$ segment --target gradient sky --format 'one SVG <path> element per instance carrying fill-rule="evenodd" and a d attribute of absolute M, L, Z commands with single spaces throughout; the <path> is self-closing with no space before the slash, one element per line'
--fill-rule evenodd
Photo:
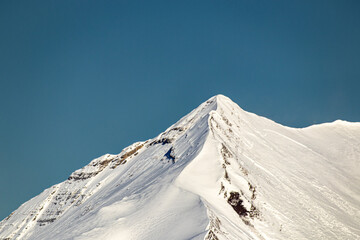
<path fill-rule="evenodd" d="M 0 219 L 4 218 L 20 205 L 46 188 L 64 180 L 75 170 L 85 165 L 94 158 L 106 153 L 118 153 L 133 142 L 152 138 L 211 96 L 220 93 L 230 97 L 244 109 L 269 118 L 287 126 L 300 127 L 340 119 L 360 122 L 360 1 L 343 0 L 305 1 L 234 0 L 218 1 L 81 1 L 66 0 L 22 1 L 5 0 L 0 3 Z"/>

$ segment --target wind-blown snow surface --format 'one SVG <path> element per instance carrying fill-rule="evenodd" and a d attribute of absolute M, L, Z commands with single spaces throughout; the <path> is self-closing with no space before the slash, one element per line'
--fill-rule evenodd
<path fill-rule="evenodd" d="M 208 100 L 157 137 L 148 141 L 135 143 L 116 155 L 107 154 L 93 161 L 82 169 L 76 171 L 65 181 L 52 187 L 25 203 L 0 223 L 0 239 L 74 239 L 78 240 L 107 239 L 154 239 L 237 239 L 360 239 L 360 124 L 341 121 L 317 125 L 301 129 L 285 127 L 265 118 L 246 112 L 225 96 L 219 95 Z"/>

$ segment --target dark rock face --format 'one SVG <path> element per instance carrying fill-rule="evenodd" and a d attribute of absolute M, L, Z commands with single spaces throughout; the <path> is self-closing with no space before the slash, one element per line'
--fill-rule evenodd
<path fill-rule="evenodd" d="M 151 146 L 158 144 L 162 144 L 163 145 L 167 144 L 172 143 L 172 139 L 168 138 L 161 138 L 161 139 L 151 142 L 150 145 Z"/>
<path fill-rule="evenodd" d="M 247 216 L 248 212 L 248 210 L 242 205 L 243 201 L 240 197 L 240 194 L 237 192 L 230 192 L 230 195 L 228 199 L 228 202 L 238 214 L 240 216 Z"/>
<path fill-rule="evenodd" d="M 206 240 L 220 240 L 218 238 L 212 230 L 211 229 L 207 235 Z"/>
<path fill-rule="evenodd" d="M 173 148 L 172 146 L 164 156 L 165 157 L 169 160 L 173 161 L 171 162 L 174 163 L 175 163 L 175 155 L 173 149 Z"/>

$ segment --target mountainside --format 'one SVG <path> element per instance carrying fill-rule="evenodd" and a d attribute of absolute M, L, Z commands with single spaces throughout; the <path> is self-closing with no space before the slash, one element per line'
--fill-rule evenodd
<path fill-rule="evenodd" d="M 245 111 L 225 96 L 218 95 L 211 98 L 155 138 L 129 146 L 116 155 L 107 154 L 92 161 L 86 166 L 76 171 L 65 181 L 51 187 L 22 205 L 0 223 L 0 239 L 37 239 L 115 240 L 204 239 L 210 240 L 241 239 L 360 239 L 360 123 L 350 123 L 341 120 L 300 129 L 285 127 L 270 120 Z"/>

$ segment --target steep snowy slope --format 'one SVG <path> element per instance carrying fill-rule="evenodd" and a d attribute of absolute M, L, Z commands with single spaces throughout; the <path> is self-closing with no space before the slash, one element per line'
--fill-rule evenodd
<path fill-rule="evenodd" d="M 282 126 L 272 121 L 243 110 L 225 96 L 219 95 L 210 99 L 155 138 L 144 142 L 135 143 L 116 155 L 107 154 L 94 160 L 88 165 L 76 171 L 65 181 L 52 187 L 25 203 L 0 223 L 0 239 L 157 239 L 349 239 L 360 239 L 360 123 L 349 123 L 342 120 L 301 129 L 296 129 Z"/>

